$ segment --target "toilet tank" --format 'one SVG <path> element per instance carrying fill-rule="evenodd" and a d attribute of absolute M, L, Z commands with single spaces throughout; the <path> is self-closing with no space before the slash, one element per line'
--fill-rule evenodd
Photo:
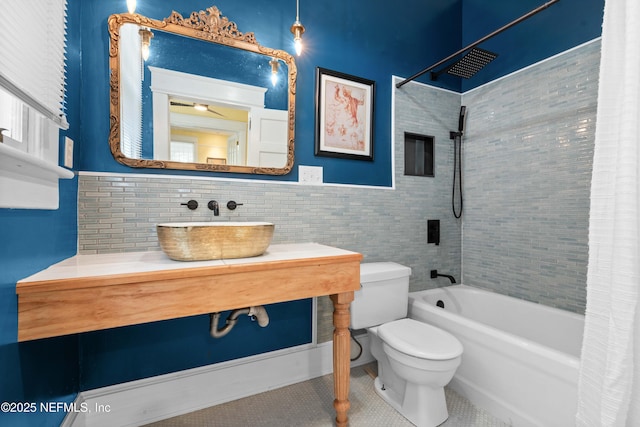
<path fill-rule="evenodd" d="M 409 278 L 411 274 L 411 268 L 392 262 L 379 262 L 375 263 L 363 263 L 360 267 L 360 275 L 361 289 L 355 292 L 354 300 L 351 304 L 351 329 L 363 329 L 406 317 L 408 308 Z"/>

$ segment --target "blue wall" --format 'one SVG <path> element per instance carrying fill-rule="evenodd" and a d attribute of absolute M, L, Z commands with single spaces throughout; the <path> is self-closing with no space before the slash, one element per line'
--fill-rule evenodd
<path fill-rule="evenodd" d="M 391 75 L 410 76 L 530 11 L 543 3 L 539 0 L 524 0 L 516 2 L 505 0 L 441 0 L 434 2 L 408 0 L 395 9 L 387 2 L 372 0 L 363 8 L 356 2 L 303 2 L 301 6 L 301 20 L 307 29 L 303 37 L 305 47 L 304 54 L 296 59 L 298 71 L 296 130 L 296 166 L 289 175 L 277 177 L 259 176 L 257 179 L 297 180 L 297 164 L 323 166 L 325 182 L 391 186 L 390 129 Z M 599 36 L 601 31 L 603 0 L 563 0 L 481 45 L 500 55 L 469 81 L 446 75 L 433 82 L 427 74 L 416 80 L 458 91 L 465 91 Z M 322 67 L 376 81 L 374 144 L 374 162 L 322 158 L 314 155 L 315 67 Z M 109 131 L 108 110 L 108 37 L 106 21 L 110 14 L 125 12 L 123 0 L 109 2 L 87 1 L 82 3 L 83 18 L 81 32 L 92 37 L 82 37 L 82 82 L 92 82 L 83 88 L 82 123 L 92 123 L 84 127 L 80 166 L 82 170 L 114 172 L 138 172 L 114 161 L 105 142 Z M 220 0 L 214 3 L 224 14 L 237 23 L 240 31 L 252 30 L 261 44 L 294 53 L 290 28 L 296 13 L 290 1 L 278 0 L 273 2 Z M 138 13 L 157 19 L 163 19 L 174 9 L 185 15 L 194 10 L 202 10 L 212 4 L 210 0 L 191 0 L 177 3 L 173 0 L 160 0 L 151 2 L 139 1 Z M 173 171 L 175 175 L 197 173 Z M 144 173 L 164 173 L 146 169 Z M 241 178 L 252 178 L 246 175 L 234 175 Z"/>
<path fill-rule="evenodd" d="M 76 224 L 76 204 L 77 179 L 61 182 L 60 189 L 61 197 L 59 210 L 55 211 L 0 209 L 0 234 L 3 240 L 0 249 L 0 336 L 0 402 L 41 402 L 73 400 L 78 387 L 78 337 L 71 336 L 21 343 L 17 343 L 17 309 L 16 282 L 47 267 L 51 264 L 73 255 L 76 250 L 77 231 Z M 0 425 L 21 426 L 56 425 L 64 418 L 64 413 L 48 414 L 38 412 L 34 414 L 0 413 Z"/>
<path fill-rule="evenodd" d="M 535 15 L 482 43 L 479 47 L 498 54 L 497 58 L 471 79 L 462 81 L 461 89 L 463 92 L 508 74 L 544 59 L 601 36 L 602 17 L 604 6 L 604 0 L 561 0 Z M 462 44 L 466 46 L 504 26 L 546 3 L 542 0 L 521 0 L 517 1 L 503 0 L 464 0 L 462 14 Z"/>
<path fill-rule="evenodd" d="M 205 315 L 92 332 L 80 335 L 80 390 L 88 390 L 109 385 L 211 364 L 311 342 L 311 299 L 296 302 L 275 304 L 265 306 L 269 316 L 269 325 L 264 329 L 246 316 L 242 315 L 230 333 L 222 338 L 212 339 L 209 334 L 209 316 Z M 223 313 L 219 326 L 223 326 L 228 313 Z"/>
<path fill-rule="evenodd" d="M 307 29 L 303 37 L 305 45 L 304 55 L 296 58 L 298 72 L 296 130 L 296 166 L 291 174 L 281 177 L 258 176 L 259 179 L 297 180 L 297 164 L 324 166 L 325 181 L 330 182 L 391 186 L 391 157 L 389 148 L 391 131 L 391 74 L 407 75 L 422 67 L 425 60 L 434 60 L 458 47 L 460 43 L 459 19 L 460 13 L 460 0 L 442 0 L 436 6 L 417 0 L 410 0 L 400 9 L 389 8 L 389 4 L 381 1 L 368 2 L 364 10 L 351 2 L 318 2 L 301 5 L 301 20 Z M 314 116 L 315 70 L 318 66 L 376 81 L 374 162 L 323 158 L 314 156 Z M 80 31 L 93 37 L 82 37 L 82 82 L 92 82 L 83 88 L 82 123 L 92 123 L 83 127 L 83 141 L 81 151 L 81 170 L 116 172 L 139 172 L 114 161 L 105 142 L 109 132 L 108 73 L 108 42 L 107 19 L 110 14 L 124 12 L 124 0 L 120 2 L 82 2 L 83 23 Z M 215 1 L 223 14 L 236 22 L 240 31 L 253 31 L 260 44 L 288 51 L 294 55 L 290 26 L 295 18 L 295 4 L 282 0 L 271 2 L 251 0 L 240 3 L 230 0 Z M 167 17 L 174 8 L 183 15 L 211 6 L 211 0 L 172 1 L 162 0 L 152 2 L 138 1 L 138 13 L 157 19 Z M 425 20 L 417 25 L 406 25 L 415 20 L 414 16 L 424 16 Z M 440 40 L 425 48 L 424 40 Z M 163 173 L 146 169 L 145 173 Z M 182 174 L 194 174 L 194 172 L 171 172 Z M 247 175 L 235 175 L 242 178 L 253 178 Z M 450 88 L 457 88 L 457 81 Z"/>
<path fill-rule="evenodd" d="M 409 76 L 542 3 L 537 0 L 491 0 L 441 0 L 437 1 L 407 0 L 397 6 L 380 0 L 360 2 L 333 0 L 321 2 L 301 2 L 301 20 L 306 27 L 304 56 L 296 58 L 298 69 L 296 132 L 296 164 L 324 166 L 325 181 L 389 186 L 391 182 L 391 75 Z M 60 209 L 55 211 L 0 210 L 0 367 L 0 401 L 71 401 L 77 391 L 188 368 L 271 350 L 271 343 L 259 341 L 247 348 L 234 340 L 245 333 L 252 334 L 257 325 L 244 321 L 238 326 L 240 333 L 226 337 L 229 350 L 222 354 L 201 330 L 208 327 L 205 316 L 17 344 L 16 281 L 76 253 L 77 233 L 77 180 L 62 181 Z M 76 170 L 86 171 L 164 173 L 157 171 L 131 169 L 114 161 L 108 148 L 109 116 L 108 41 L 107 16 L 125 11 L 125 1 L 69 0 L 67 111 L 71 127 L 67 134 L 75 140 Z M 456 91 L 467 90 L 600 35 L 603 0 L 563 0 L 542 13 L 481 47 L 500 53 L 500 57 L 469 81 L 445 77 L 431 84 Z M 374 163 L 314 157 L 315 67 L 322 67 L 376 81 Z M 175 8 L 182 14 L 214 5 L 238 24 L 240 31 L 252 30 L 261 44 L 294 52 L 289 28 L 296 15 L 292 1 L 228 0 L 153 1 L 139 0 L 138 12 L 161 20 Z M 308 326 L 309 303 L 305 301 L 273 309 L 273 323 L 295 343 L 308 340 L 309 328 L 289 327 L 298 321 Z M 57 426 L 65 414 L 0 414 L 0 425 Z M 297 180 L 297 170 L 284 177 L 257 177 L 261 179 Z M 418 80 L 431 83 L 427 75 Z"/>

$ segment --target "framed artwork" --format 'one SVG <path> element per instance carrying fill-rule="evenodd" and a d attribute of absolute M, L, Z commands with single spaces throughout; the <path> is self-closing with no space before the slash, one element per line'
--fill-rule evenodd
<path fill-rule="evenodd" d="M 365 79 L 318 67 L 316 78 L 316 132 L 315 155 L 323 156 L 373 161 L 373 126 L 375 81 Z"/>

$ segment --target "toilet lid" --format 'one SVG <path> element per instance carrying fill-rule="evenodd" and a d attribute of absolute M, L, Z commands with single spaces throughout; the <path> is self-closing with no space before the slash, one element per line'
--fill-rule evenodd
<path fill-rule="evenodd" d="M 405 318 L 380 325 L 378 328 L 378 334 L 383 341 L 398 351 L 415 357 L 432 360 L 446 360 L 455 358 L 461 355 L 463 351 L 463 347 L 459 340 L 449 333 L 434 326 L 416 320 Z"/>

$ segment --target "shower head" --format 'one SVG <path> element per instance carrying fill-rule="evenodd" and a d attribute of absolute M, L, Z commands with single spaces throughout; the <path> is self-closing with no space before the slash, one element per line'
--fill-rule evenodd
<path fill-rule="evenodd" d="M 489 63 L 497 57 L 497 54 L 491 52 L 480 48 L 474 48 L 457 62 L 447 69 L 447 73 L 456 76 L 464 78 L 470 78 Z"/>
<path fill-rule="evenodd" d="M 439 75 L 446 72 L 447 74 L 468 79 L 470 78 L 492 61 L 498 56 L 497 54 L 480 48 L 474 47 L 465 54 L 461 59 L 444 69 L 438 72 L 432 72 L 431 75 L 432 80 L 436 80 Z"/>

